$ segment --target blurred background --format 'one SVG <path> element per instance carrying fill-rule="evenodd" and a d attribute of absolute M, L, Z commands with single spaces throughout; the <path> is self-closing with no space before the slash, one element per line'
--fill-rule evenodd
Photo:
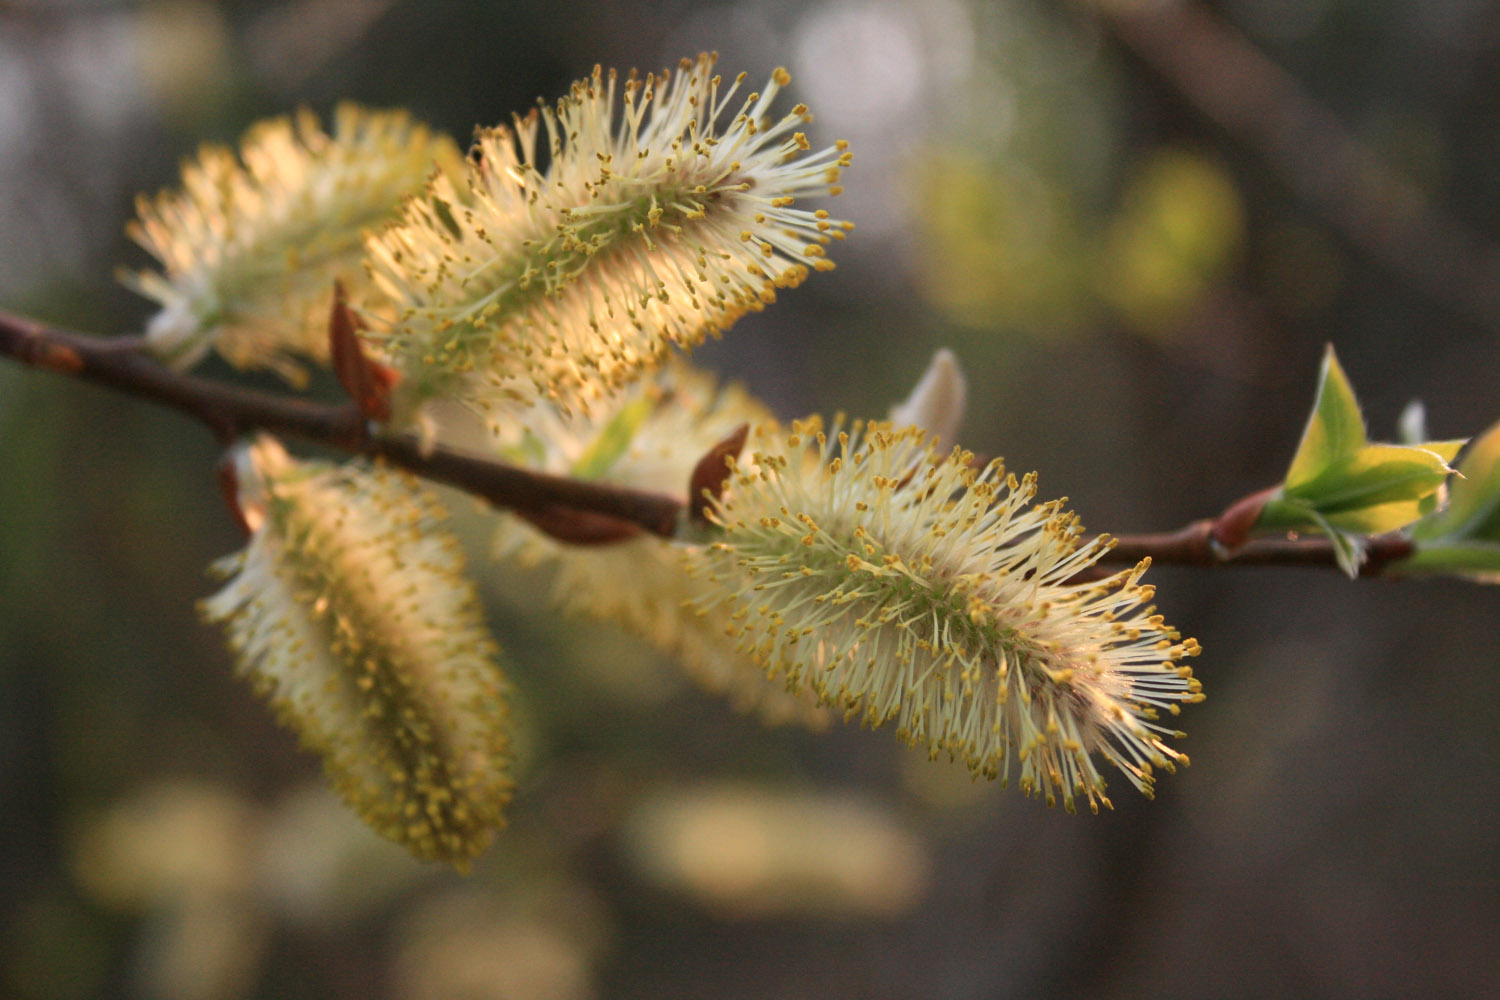
<path fill-rule="evenodd" d="M 241 543 L 213 484 L 214 441 L 194 423 L 122 397 L 0 363 L 0 995 L 22 998 L 340 998 L 1418 996 L 1500 996 L 1500 591 L 1450 582 L 1351 584 L 1333 572 L 1153 570 L 1161 611 L 1206 648 L 1196 667 L 1210 698 L 1182 716 L 1193 767 L 1162 780 L 1154 803 L 1113 781 L 1114 813 L 1072 818 L 900 746 L 888 731 L 769 729 L 688 686 L 674 666 L 613 629 L 559 621 L 534 580 L 478 564 L 515 684 L 521 760 L 511 826 L 468 877 L 417 863 L 363 831 L 244 685 L 193 603 L 213 589 L 204 567 Z M 756 83 L 783 63 L 815 115 L 814 144 L 849 139 L 856 155 L 837 213 L 858 223 L 837 264 L 696 356 L 794 416 L 817 411 L 883 416 L 941 345 L 956 349 L 972 382 L 964 444 L 1041 474 L 1043 496 L 1067 495 L 1090 528 L 1120 533 L 1172 528 L 1280 479 L 1302 428 L 1323 344 L 1335 343 L 1379 439 L 1411 398 L 1423 398 L 1434 437 L 1470 436 L 1500 417 L 1500 10 L 1483 0 L 1232 0 L 1209 4 L 985 0 L 666 0 L 660 4 L 353 0 L 132 2 L 0 2 L 0 307 L 102 334 L 139 331 L 150 308 L 113 282 L 114 268 L 147 261 L 122 235 L 135 193 L 166 187 L 201 140 L 233 142 L 254 119 L 306 105 L 326 115 L 340 98 L 400 107 L 462 138 L 603 64 L 655 68 L 708 48 Z"/>

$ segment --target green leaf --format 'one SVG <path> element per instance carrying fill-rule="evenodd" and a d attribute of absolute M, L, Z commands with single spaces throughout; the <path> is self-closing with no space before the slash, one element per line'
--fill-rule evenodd
<path fill-rule="evenodd" d="M 572 467 L 571 474 L 579 479 L 597 479 L 605 475 L 618 459 L 625 454 L 640 428 L 657 405 L 658 399 L 649 395 L 643 395 L 624 407 L 605 425 Z"/>
<path fill-rule="evenodd" d="M 1358 402 L 1331 346 L 1325 351 L 1313 410 L 1282 487 L 1257 520 L 1256 528 L 1316 528 L 1355 536 L 1393 531 L 1420 519 L 1436 506 L 1436 496 L 1452 472 L 1447 463 L 1462 445 L 1451 441 L 1401 445 L 1369 444 Z M 1419 403 L 1411 405 L 1401 419 L 1402 433 L 1410 439 L 1425 435 L 1425 420 Z"/>
<path fill-rule="evenodd" d="M 1466 438 L 1439 441 L 1429 441 L 1421 442 L 1418 446 L 1437 454 L 1446 462 L 1451 463 L 1455 457 L 1470 440 Z"/>
<path fill-rule="evenodd" d="M 1341 570 L 1352 578 L 1356 578 L 1365 553 L 1361 532 L 1348 530 L 1336 524 L 1305 500 L 1276 499 L 1267 503 L 1257 524 L 1264 527 L 1294 531 L 1315 530 L 1328 537 L 1333 546 L 1336 560 Z"/>
<path fill-rule="evenodd" d="M 1411 535 L 1417 551 L 1394 568 L 1398 572 L 1446 573 L 1485 583 L 1500 583 L 1500 424 L 1496 424 L 1471 443 L 1448 488 L 1448 503 L 1412 526 Z"/>
<path fill-rule="evenodd" d="M 1285 480 L 1288 489 L 1315 478 L 1337 460 L 1362 448 L 1367 442 L 1363 419 L 1353 390 L 1330 344 L 1324 354 L 1313 409 Z"/>
<path fill-rule="evenodd" d="M 1277 498 L 1268 501 L 1262 509 L 1255 525 L 1256 529 L 1285 530 L 1300 530 L 1319 527 L 1314 519 L 1316 511 L 1308 502 L 1301 500 L 1289 500 Z"/>
<path fill-rule="evenodd" d="M 1403 572 L 1445 573 L 1484 583 L 1500 583 L 1500 542 L 1473 540 L 1420 546 L 1414 555 L 1395 566 L 1393 570 Z"/>
<path fill-rule="evenodd" d="M 1363 540 L 1356 535 L 1339 529 L 1314 510 L 1312 517 L 1332 544 L 1336 560 L 1341 570 L 1352 579 L 1358 578 L 1360 568 L 1365 556 Z"/>
<path fill-rule="evenodd" d="M 1500 424 L 1496 424 L 1473 442 L 1457 469 L 1458 473 L 1449 486 L 1449 501 L 1447 506 L 1426 518 L 1412 529 L 1412 537 L 1419 542 L 1460 541 L 1473 539 L 1500 542 Z"/>
<path fill-rule="evenodd" d="M 1423 515 L 1422 501 L 1436 492 L 1451 471 L 1441 454 L 1425 448 L 1376 444 L 1363 446 L 1353 453 L 1338 458 L 1314 478 L 1283 490 L 1283 498 L 1305 501 L 1339 528 L 1366 534 L 1392 531 L 1416 520 Z"/>

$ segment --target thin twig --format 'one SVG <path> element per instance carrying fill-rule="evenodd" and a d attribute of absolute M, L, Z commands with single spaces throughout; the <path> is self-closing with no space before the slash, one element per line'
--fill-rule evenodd
<path fill-rule="evenodd" d="M 544 525 L 566 524 L 582 543 L 629 537 L 620 522 L 665 538 L 674 537 L 685 515 L 686 498 L 541 473 L 438 446 L 427 450 L 414 435 L 375 433 L 354 404 L 330 405 L 260 392 L 173 371 L 151 358 L 138 338 L 103 339 L 54 328 L 40 322 L 0 311 L 0 355 L 46 370 L 99 384 L 179 410 L 207 425 L 224 443 L 257 428 L 389 462 L 417 475 L 453 486 Z M 1229 565 L 1336 567 L 1333 547 L 1321 537 L 1253 539 L 1229 553 L 1213 539 L 1214 520 L 1203 520 L 1168 533 L 1116 536 L 1116 544 L 1100 560 L 1101 565 L 1129 565 L 1149 556 L 1157 564 L 1205 567 Z M 1410 543 L 1394 535 L 1368 539 L 1369 556 L 1361 574 L 1376 575 L 1389 563 L 1410 554 Z"/>
<path fill-rule="evenodd" d="M 1359 250 L 1405 278 L 1438 303 L 1492 330 L 1500 325 L 1500 248 L 1432 204 L 1428 195 L 1377 157 L 1338 119 L 1232 25 L 1198 2 L 1162 4 L 1103 3 L 1094 6 L 1114 35 L 1218 127 L 1257 152 L 1298 197 L 1327 220 Z"/>
<path fill-rule="evenodd" d="M 54 328 L 33 320 L 0 311 L 0 355 L 43 369 L 103 385 L 180 410 L 207 425 L 225 445 L 250 430 L 264 430 L 387 461 L 417 475 L 458 488 L 503 508 L 546 517 L 561 509 L 585 511 L 627 521 L 655 535 L 673 537 L 685 499 L 540 473 L 441 447 L 425 450 L 414 435 L 372 433 L 356 406 L 323 404 L 251 390 L 172 371 L 153 359 L 137 339 L 103 339 Z"/>
<path fill-rule="evenodd" d="M 1147 557 L 1155 564 L 1204 567 L 1228 566 L 1332 567 L 1337 565 L 1334 547 L 1327 538 L 1294 536 L 1253 538 L 1233 550 L 1225 550 L 1214 538 L 1215 519 L 1204 519 L 1170 532 L 1116 536 L 1116 545 L 1098 561 L 1102 565 L 1132 565 Z M 1387 565 L 1411 555 L 1414 548 L 1409 540 L 1397 535 L 1382 535 L 1366 539 L 1366 558 L 1360 569 L 1360 576 L 1380 576 Z"/>

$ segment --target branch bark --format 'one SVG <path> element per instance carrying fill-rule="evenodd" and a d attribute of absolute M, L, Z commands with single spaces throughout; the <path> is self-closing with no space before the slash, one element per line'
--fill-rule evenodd
<path fill-rule="evenodd" d="M 1199 2 L 1164 4 L 1101 3 L 1092 6 L 1115 37 L 1223 131 L 1256 152 L 1296 195 L 1359 249 L 1423 291 L 1429 298 L 1490 330 L 1500 327 L 1500 247 L 1434 205 L 1426 192 L 1391 169 L 1292 76 L 1264 54 L 1234 26 Z"/>
<path fill-rule="evenodd" d="M 1251 539 L 1233 550 L 1225 550 L 1215 539 L 1216 519 L 1204 519 L 1170 532 L 1116 536 L 1116 546 L 1100 562 L 1104 564 L 1133 564 L 1148 556 L 1154 564 L 1205 567 L 1227 565 L 1242 566 L 1337 567 L 1333 545 L 1325 537 L 1267 537 Z M 1382 535 L 1366 539 L 1366 559 L 1359 569 L 1362 577 L 1380 576 L 1388 565 L 1413 554 L 1412 542 L 1398 535 Z"/>
<path fill-rule="evenodd" d="M 386 461 L 422 477 L 451 485 L 500 507 L 540 518 L 556 517 L 559 511 L 582 511 L 625 521 L 658 536 L 673 537 L 684 502 L 682 498 L 539 473 L 442 447 L 424 450 L 414 435 L 375 433 L 354 404 L 330 405 L 278 396 L 172 371 L 148 356 L 139 338 L 104 339 L 53 328 L 34 320 L 0 311 L 0 355 L 49 371 L 107 386 L 181 411 L 207 425 L 225 445 L 248 431 L 259 429 Z"/>
<path fill-rule="evenodd" d="M 101 385 L 181 411 L 209 427 L 224 445 L 250 430 L 263 430 L 386 461 L 421 477 L 450 485 L 524 517 L 541 526 L 562 525 L 581 542 L 603 542 L 631 536 L 629 526 L 666 538 L 674 537 L 687 511 L 687 498 L 540 473 L 440 446 L 425 451 L 414 435 L 375 432 L 354 403 L 334 405 L 284 397 L 172 371 L 146 354 L 141 338 L 99 338 L 56 328 L 35 320 L 0 311 L 0 355 L 30 366 Z M 1338 567 L 1332 545 L 1321 537 L 1253 539 L 1229 553 L 1214 538 L 1215 519 L 1206 519 L 1167 533 L 1116 536 L 1116 545 L 1101 558 L 1100 565 L 1130 565 L 1148 557 L 1157 565 Z M 1361 575 L 1378 575 L 1388 563 L 1410 554 L 1410 543 L 1396 535 L 1369 539 L 1369 556 Z"/>

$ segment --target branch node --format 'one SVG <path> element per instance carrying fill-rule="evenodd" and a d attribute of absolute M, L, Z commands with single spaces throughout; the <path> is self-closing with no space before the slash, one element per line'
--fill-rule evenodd
<path fill-rule="evenodd" d="M 1231 504 L 1214 520 L 1210 532 L 1210 540 L 1213 553 L 1221 560 L 1226 559 L 1246 542 L 1263 509 L 1280 489 L 1279 485 L 1255 492 Z"/>
<path fill-rule="evenodd" d="M 71 347 L 40 341 L 35 343 L 35 349 L 30 356 L 31 363 L 37 367 L 54 372 L 67 375 L 75 375 L 81 372 L 85 367 L 83 358 Z"/>

